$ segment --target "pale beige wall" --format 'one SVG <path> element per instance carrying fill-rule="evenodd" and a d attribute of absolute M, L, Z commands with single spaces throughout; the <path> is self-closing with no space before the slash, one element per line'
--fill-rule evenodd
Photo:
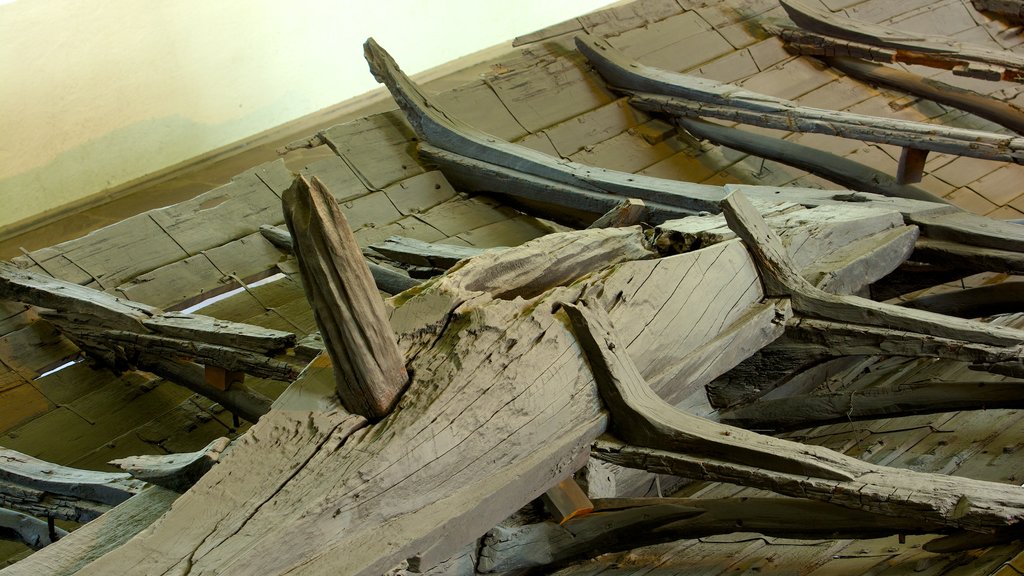
<path fill-rule="evenodd" d="M 397 58 L 407 72 L 414 73 L 608 4 L 608 0 L 358 0 L 0 0 L 0 229 L 133 180 L 376 88 L 362 58 L 361 41 L 372 35 Z"/>

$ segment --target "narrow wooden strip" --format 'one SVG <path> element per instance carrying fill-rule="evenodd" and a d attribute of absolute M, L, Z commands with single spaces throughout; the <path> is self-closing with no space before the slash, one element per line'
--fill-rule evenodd
<path fill-rule="evenodd" d="M 189 488 L 218 461 L 230 442 L 227 438 L 221 437 L 212 441 L 205 447 L 195 452 L 159 455 L 132 456 L 110 461 L 110 464 L 115 465 L 139 480 L 181 492 Z"/>
<path fill-rule="evenodd" d="M 630 103 L 643 110 L 678 117 L 711 117 L 789 131 L 813 132 L 987 159 L 1024 163 L 1024 138 L 974 130 L 807 107 L 785 100 L 747 90 L 741 87 L 698 77 L 655 69 L 631 60 L 606 41 L 592 36 L 577 36 L 577 46 L 611 85 L 632 95 Z"/>
<path fill-rule="evenodd" d="M 398 294 L 419 285 L 418 281 L 396 271 L 367 260 L 367 265 L 378 289 L 389 294 Z M 259 229 L 266 239 L 279 248 L 289 253 L 293 253 L 294 249 L 290 233 L 276 226 L 264 225 Z"/>
<path fill-rule="evenodd" d="M 47 522 L 17 511 L 0 508 L 0 531 L 4 536 L 13 535 L 15 539 L 35 550 L 41 549 L 55 541 L 51 536 Z M 54 527 L 54 535 L 59 539 L 68 535 L 67 531 L 59 527 Z"/>
<path fill-rule="evenodd" d="M 379 419 L 391 411 L 408 382 L 404 359 L 400 352 L 372 278 L 345 217 L 335 201 L 315 177 L 311 182 L 300 176 L 283 197 L 286 221 L 295 245 L 295 252 L 303 278 L 303 286 L 329 353 L 334 363 L 339 396 L 347 409 L 371 419 Z"/>
<path fill-rule="evenodd" d="M 695 136 L 751 154 L 777 161 L 806 171 L 852 189 L 872 193 L 931 202 L 947 202 L 928 192 L 913 186 L 900 184 L 893 178 L 863 164 L 819 149 L 789 141 L 735 128 L 726 127 L 696 118 L 678 118 L 679 125 Z"/>
<path fill-rule="evenodd" d="M 835 505 L 889 517 L 903 517 L 981 532 L 998 530 L 1018 523 L 1024 514 L 1024 491 L 1018 486 L 873 465 L 842 456 L 858 469 L 855 480 L 825 480 L 809 476 L 773 472 L 754 465 L 743 465 L 712 458 L 627 445 L 618 440 L 605 436 L 595 442 L 593 456 L 612 463 L 667 474 L 673 474 L 700 480 L 725 482 L 772 491 L 779 494 L 824 501 Z"/>
<path fill-rule="evenodd" d="M 835 422 L 855 421 L 966 410 L 1013 409 L 1024 407 L 1024 382 L 1016 381 L 997 382 L 987 381 L 965 382 L 924 381 L 890 387 L 863 390 L 808 394 L 770 400 L 761 400 L 721 414 L 722 422 L 754 430 L 780 431 L 812 427 Z"/>
<path fill-rule="evenodd" d="M 914 261 L 943 266 L 953 267 L 963 270 L 968 275 L 979 272 L 1000 272 L 1010 274 L 1017 274 L 1024 273 L 1024 253 L 1016 251 L 965 245 L 958 242 L 938 240 L 929 238 L 922 238 L 917 241 L 912 257 Z"/>
<path fill-rule="evenodd" d="M 1014 104 L 958 87 L 930 78 L 926 78 L 898 68 L 847 57 L 823 58 L 828 65 L 862 81 L 885 86 L 963 110 L 1001 125 L 1017 133 L 1024 133 L 1024 110 Z"/>

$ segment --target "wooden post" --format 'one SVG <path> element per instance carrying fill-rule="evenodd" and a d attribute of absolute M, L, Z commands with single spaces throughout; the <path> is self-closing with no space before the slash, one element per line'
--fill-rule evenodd
<path fill-rule="evenodd" d="M 316 178 L 311 181 L 299 176 L 283 197 L 284 215 L 292 237 L 306 295 L 313 309 L 315 319 L 334 364 L 337 389 L 341 402 L 347 410 L 373 420 L 380 419 L 392 410 L 408 380 L 404 362 L 373 280 L 346 219 L 334 199 Z"/>
<path fill-rule="evenodd" d="M 909 147 L 903 147 L 899 161 L 896 179 L 898 184 L 903 185 L 920 182 L 923 176 L 923 172 L 928 153 L 928 150 Z"/>

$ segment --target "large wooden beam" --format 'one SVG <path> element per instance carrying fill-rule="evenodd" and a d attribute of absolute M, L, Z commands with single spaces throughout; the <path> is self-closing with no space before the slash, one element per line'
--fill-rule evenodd
<path fill-rule="evenodd" d="M 993 382 L 989 381 L 959 382 L 935 381 L 922 381 L 893 387 L 873 388 L 864 390 L 816 393 L 769 400 L 761 400 L 721 414 L 722 422 L 752 430 L 779 431 L 811 427 L 831 423 L 966 410 L 1002 409 L 1016 409 L 1024 407 L 1024 381 Z"/>
<path fill-rule="evenodd" d="M 724 126 L 696 118 L 681 117 L 676 120 L 680 126 L 696 137 L 724 146 L 801 169 L 851 189 L 885 195 L 934 202 L 946 203 L 946 201 L 920 188 L 898 183 L 894 178 L 880 173 L 874 168 L 820 149 L 795 143 L 785 139 L 768 136 L 754 132 Z"/>
<path fill-rule="evenodd" d="M 852 296 L 829 294 L 813 286 L 799 274 L 775 232 L 768 226 L 755 208 L 740 194 L 734 193 L 723 201 L 722 206 L 730 226 L 744 241 L 758 264 L 768 295 L 792 297 L 794 309 L 802 314 L 818 318 L 922 333 L 940 337 L 1004 347 L 1014 347 L 1024 343 L 1024 331 L 909 309 Z"/>
<path fill-rule="evenodd" d="M 482 541 L 477 570 L 484 573 L 499 573 L 542 567 L 551 570 L 567 563 L 604 554 L 679 540 L 701 538 L 737 532 L 756 533 L 771 537 L 816 540 L 820 539 L 877 538 L 894 535 L 950 532 L 947 527 L 910 517 L 886 517 L 866 511 L 848 509 L 817 501 L 792 498 L 743 498 L 724 499 L 668 498 L 596 499 L 593 514 L 561 524 L 545 522 L 513 527 L 499 526 L 490 531 Z M 1003 535 L 999 541 L 1006 542 L 1014 538 Z"/>
<path fill-rule="evenodd" d="M 315 178 L 309 182 L 300 175 L 283 197 L 284 212 L 303 279 L 303 286 L 327 349 L 334 363 L 338 393 L 344 406 L 352 412 L 374 420 L 384 417 L 392 410 L 408 381 L 405 360 L 398 348 L 382 302 L 347 221 L 334 199 Z"/>
<path fill-rule="evenodd" d="M 132 479 L 128 474 L 92 471 L 66 467 L 43 461 L 10 449 L 0 448 L 0 506 L 37 516 L 84 522 L 92 520 L 111 507 L 126 500 L 140 491 L 145 483 Z"/>
<path fill-rule="evenodd" d="M 1008 50 L 992 49 L 986 46 L 959 41 L 945 36 L 906 32 L 885 26 L 849 18 L 794 0 L 779 0 L 788 15 L 801 29 L 782 27 L 779 35 L 801 53 L 810 55 L 849 56 L 884 62 L 901 62 L 952 70 L 954 74 L 990 80 L 1021 81 L 1024 77 L 1024 57 Z"/>

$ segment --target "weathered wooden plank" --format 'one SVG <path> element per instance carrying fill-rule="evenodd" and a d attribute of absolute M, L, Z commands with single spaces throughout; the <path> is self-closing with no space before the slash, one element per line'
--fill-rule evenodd
<path fill-rule="evenodd" d="M 630 103 L 645 111 L 684 117 L 712 117 L 770 128 L 803 132 L 814 132 L 895 145 L 988 159 L 1024 163 L 1024 138 L 952 127 L 801 106 L 793 102 L 759 93 L 736 86 L 648 67 L 631 60 L 604 40 L 588 36 L 578 36 L 577 45 L 611 85 L 631 94 Z"/>
<path fill-rule="evenodd" d="M 647 209 L 643 201 L 636 199 L 627 199 L 622 201 L 619 205 L 605 213 L 592 223 L 588 228 L 599 228 L 631 226 L 641 223 L 645 218 L 647 214 Z"/>
<path fill-rule="evenodd" d="M 952 241 L 979 247 L 1018 252 L 1024 252 L 1024 226 L 1016 223 L 997 220 L 961 211 L 950 214 L 914 214 L 907 217 L 908 223 L 916 224 L 921 230 L 923 236 L 931 239 Z"/>
<path fill-rule="evenodd" d="M 364 45 L 364 52 L 375 76 L 386 85 L 409 119 L 420 138 L 439 148 L 505 168 L 526 172 L 535 176 L 594 192 L 620 194 L 625 197 L 633 197 L 657 202 L 656 194 L 666 195 L 666 183 L 657 180 L 559 161 L 540 152 L 503 142 L 460 121 L 445 113 L 428 99 L 400 69 L 390 56 L 371 39 Z M 710 202 L 701 200 L 715 197 L 716 187 L 691 185 L 685 185 L 695 209 L 714 209 Z M 610 206 L 598 212 L 604 213 Z"/>
<path fill-rule="evenodd" d="M 481 254 L 483 249 L 439 243 L 430 243 L 403 237 L 393 236 L 381 243 L 372 244 L 370 248 L 394 261 L 417 266 L 425 266 L 443 269 L 448 269 L 460 261 Z"/>
<path fill-rule="evenodd" d="M 363 118 L 329 128 L 321 133 L 322 137 L 347 165 L 368 191 L 381 190 L 394 183 L 420 173 L 424 171 L 410 154 L 412 133 L 397 113 L 388 112 Z M 337 195 L 339 191 L 331 189 Z"/>
<path fill-rule="evenodd" d="M 849 464 L 856 480 L 824 480 L 804 475 L 769 472 L 760 467 L 739 465 L 714 458 L 691 456 L 677 452 L 631 446 L 606 436 L 595 442 L 593 455 L 613 463 L 703 480 L 732 483 L 769 490 L 780 494 L 826 501 L 832 504 L 882 515 L 898 517 L 904 516 L 964 529 L 981 531 L 1014 525 L 1021 516 L 1017 506 L 1021 496 L 1019 487 L 991 482 L 872 465 L 837 453 L 835 459 Z"/>
<path fill-rule="evenodd" d="M 484 573 L 509 571 L 541 567 L 553 568 L 579 559 L 667 542 L 708 537 L 736 532 L 757 533 L 765 536 L 809 540 L 841 538 L 874 538 L 892 535 L 944 531 L 942 526 L 909 518 L 892 518 L 803 499 L 742 497 L 720 499 L 698 498 L 674 498 L 598 499 L 594 501 L 595 513 L 560 525 L 548 522 L 512 527 L 496 527 L 484 537 L 477 568 Z"/>
<path fill-rule="evenodd" d="M 299 176 L 284 197 L 286 222 L 296 247 L 295 252 L 303 278 L 303 285 L 327 349 L 334 363 L 339 396 L 348 410 L 374 420 L 384 417 L 393 409 L 408 381 L 408 374 L 371 276 L 345 217 L 335 201 L 315 178 L 310 182 Z"/>
<path fill-rule="evenodd" d="M 279 222 L 281 218 L 280 197 L 254 173 L 250 172 L 240 175 L 227 184 L 189 200 L 148 213 L 155 222 L 183 249 L 190 255 L 195 255 L 204 250 L 212 248 L 257 231 L 261 224 L 269 222 Z M 278 160 L 271 164 L 278 169 L 287 171 L 283 166 L 283 161 Z"/>
<path fill-rule="evenodd" d="M 10 449 L 2 448 L 0 452 L 0 502 L 4 507 L 43 517 L 49 516 L 81 522 L 92 520 L 107 507 L 121 503 L 140 491 L 145 483 L 132 479 L 128 474 L 99 472 L 70 468 L 49 463 Z"/>
<path fill-rule="evenodd" d="M 695 118 L 679 118 L 679 125 L 695 136 L 754 155 L 774 160 L 809 172 L 851 189 L 891 196 L 934 202 L 948 202 L 924 190 L 910 185 L 900 184 L 893 178 L 858 162 L 815 148 L 795 143 L 785 139 L 775 138 L 750 131 L 727 127 Z"/>
<path fill-rule="evenodd" d="M 174 454 L 133 456 L 111 461 L 110 464 L 117 466 L 135 478 L 150 483 L 181 492 L 190 487 L 216 463 L 230 443 L 227 438 L 222 437 L 214 440 L 205 447 L 195 452 Z"/>
<path fill-rule="evenodd" d="M 54 527 L 51 532 L 46 522 L 32 516 L 11 510 L 0 508 L 0 530 L 4 533 L 5 539 L 15 539 L 35 550 L 39 550 L 60 538 L 67 536 L 68 532 L 59 527 Z"/>
<path fill-rule="evenodd" d="M 798 44 L 801 52 L 813 54 L 815 49 L 828 50 L 835 39 L 865 46 L 849 56 L 871 56 L 874 60 L 892 62 L 899 61 L 953 70 L 955 74 L 994 80 L 1018 80 L 1024 76 L 1024 58 L 1010 51 L 991 49 L 985 46 L 963 42 L 939 35 L 907 33 L 888 27 L 848 18 L 816 8 L 795 0 L 779 0 L 791 19 L 808 33 L 786 31 L 783 36 L 787 41 Z"/>
<path fill-rule="evenodd" d="M 777 431 L 811 427 L 834 422 L 853 421 L 920 414 L 1022 407 L 1021 391 L 1022 381 L 995 382 L 989 381 L 961 382 L 921 381 L 889 387 L 850 391 L 816 393 L 769 400 L 764 399 L 721 414 L 722 422 L 749 429 Z"/>
<path fill-rule="evenodd" d="M 812 286 L 799 274 L 778 237 L 765 223 L 755 208 L 743 196 L 734 194 L 725 199 L 722 206 L 730 226 L 745 242 L 758 264 L 767 294 L 776 296 L 787 295 L 792 298 L 794 309 L 800 313 L 819 318 L 878 326 L 998 346 L 1017 346 L 1024 341 L 1024 332 L 1017 330 L 908 309 L 851 296 L 830 295 Z"/>
<path fill-rule="evenodd" d="M 698 457 L 703 456 L 755 466 L 763 470 L 849 481 L 856 477 L 847 470 L 842 470 L 834 464 L 842 461 L 837 453 L 734 429 L 679 411 L 654 394 L 618 340 L 606 312 L 584 305 L 566 305 L 565 308 L 581 346 L 586 354 L 602 397 L 612 415 L 612 430 L 616 436 L 638 446 L 685 452 Z"/>
<path fill-rule="evenodd" d="M 919 235 L 919 230 L 913 226 L 902 226 L 879 232 L 854 242 L 833 252 L 801 270 L 801 274 L 820 290 L 836 294 L 858 294 L 871 284 L 886 276 L 908 259 L 915 249 L 915 243 Z"/>
<path fill-rule="evenodd" d="M 47 574 L 55 576 L 69 576 L 107 552 L 116 548 L 150 525 L 168 510 L 179 494 L 174 491 L 154 486 L 144 490 L 113 508 L 94 520 L 61 538 L 59 547 L 48 547 L 3 569 L 4 576 L 35 576 L 39 574 Z"/>
<path fill-rule="evenodd" d="M 1014 104 L 951 85 L 932 78 L 926 78 L 898 68 L 845 57 L 824 58 L 827 64 L 853 77 L 870 83 L 889 87 L 963 110 L 984 118 L 1018 133 L 1024 132 L 1024 110 Z"/>

